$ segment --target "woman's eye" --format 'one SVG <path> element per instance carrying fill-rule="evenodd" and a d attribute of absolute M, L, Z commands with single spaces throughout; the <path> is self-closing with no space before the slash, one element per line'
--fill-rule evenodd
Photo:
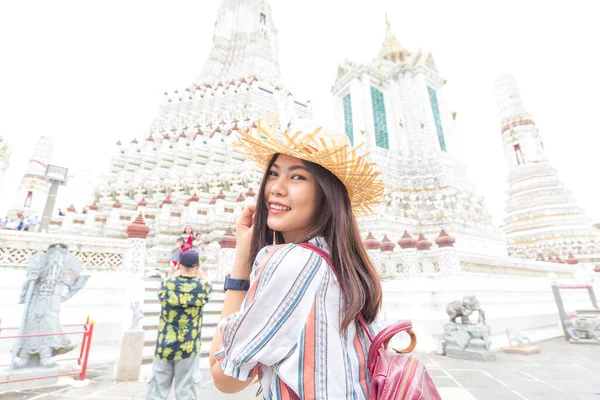
<path fill-rule="evenodd" d="M 301 175 L 294 175 L 293 174 L 292 179 L 299 180 L 305 180 L 306 178 Z"/>
<path fill-rule="evenodd" d="M 274 171 L 269 171 L 268 176 L 278 176 L 276 172 Z"/>

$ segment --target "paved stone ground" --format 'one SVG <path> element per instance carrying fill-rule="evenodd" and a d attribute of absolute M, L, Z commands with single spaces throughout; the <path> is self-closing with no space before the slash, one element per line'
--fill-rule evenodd
<path fill-rule="evenodd" d="M 420 355 L 437 385 L 444 400 L 533 400 L 537 399 L 560 400 L 600 400 L 600 346 L 567 344 L 563 339 L 555 339 L 537 344 L 542 350 L 541 354 L 528 356 L 497 353 L 497 361 L 488 363 L 460 360 L 434 355 Z M 145 383 L 141 382 L 118 384 L 110 381 L 108 370 L 92 370 L 88 376 L 90 383 L 84 388 L 75 388 L 68 382 L 52 387 L 11 392 L 0 394 L 0 400 L 73 400 L 77 399 L 96 400 L 107 400 L 144 399 Z M 242 393 L 231 395 L 222 394 L 213 389 L 209 371 L 204 371 L 201 383 L 202 399 L 218 400 L 225 399 L 254 399 L 257 387 L 251 387 Z"/>

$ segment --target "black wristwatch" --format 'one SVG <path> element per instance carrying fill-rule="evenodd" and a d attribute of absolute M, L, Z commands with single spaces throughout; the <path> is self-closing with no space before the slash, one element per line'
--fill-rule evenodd
<path fill-rule="evenodd" d="M 224 291 L 231 290 L 243 291 L 247 291 L 249 289 L 250 285 L 250 284 L 249 280 L 247 280 L 231 278 L 229 274 L 228 273 L 225 277 L 224 287 Z"/>

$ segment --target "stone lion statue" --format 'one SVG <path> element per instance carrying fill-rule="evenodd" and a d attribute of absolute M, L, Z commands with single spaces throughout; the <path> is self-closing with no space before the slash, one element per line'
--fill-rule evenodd
<path fill-rule="evenodd" d="M 448 304 L 446 310 L 450 318 L 450 322 L 457 323 L 456 319 L 460 316 L 462 324 L 474 324 L 470 321 L 469 316 L 478 310 L 479 316 L 478 323 L 485 325 L 485 312 L 480 308 L 480 304 L 474 295 L 471 296 L 466 296 L 461 300 L 454 301 Z"/>

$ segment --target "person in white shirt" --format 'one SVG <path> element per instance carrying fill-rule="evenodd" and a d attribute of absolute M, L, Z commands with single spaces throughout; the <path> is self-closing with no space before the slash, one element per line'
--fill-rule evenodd
<path fill-rule="evenodd" d="M 204 249 L 204 245 L 200 233 L 196 233 L 195 239 L 193 242 L 193 247 L 199 255 L 199 259 L 202 260 L 203 258 Z"/>

